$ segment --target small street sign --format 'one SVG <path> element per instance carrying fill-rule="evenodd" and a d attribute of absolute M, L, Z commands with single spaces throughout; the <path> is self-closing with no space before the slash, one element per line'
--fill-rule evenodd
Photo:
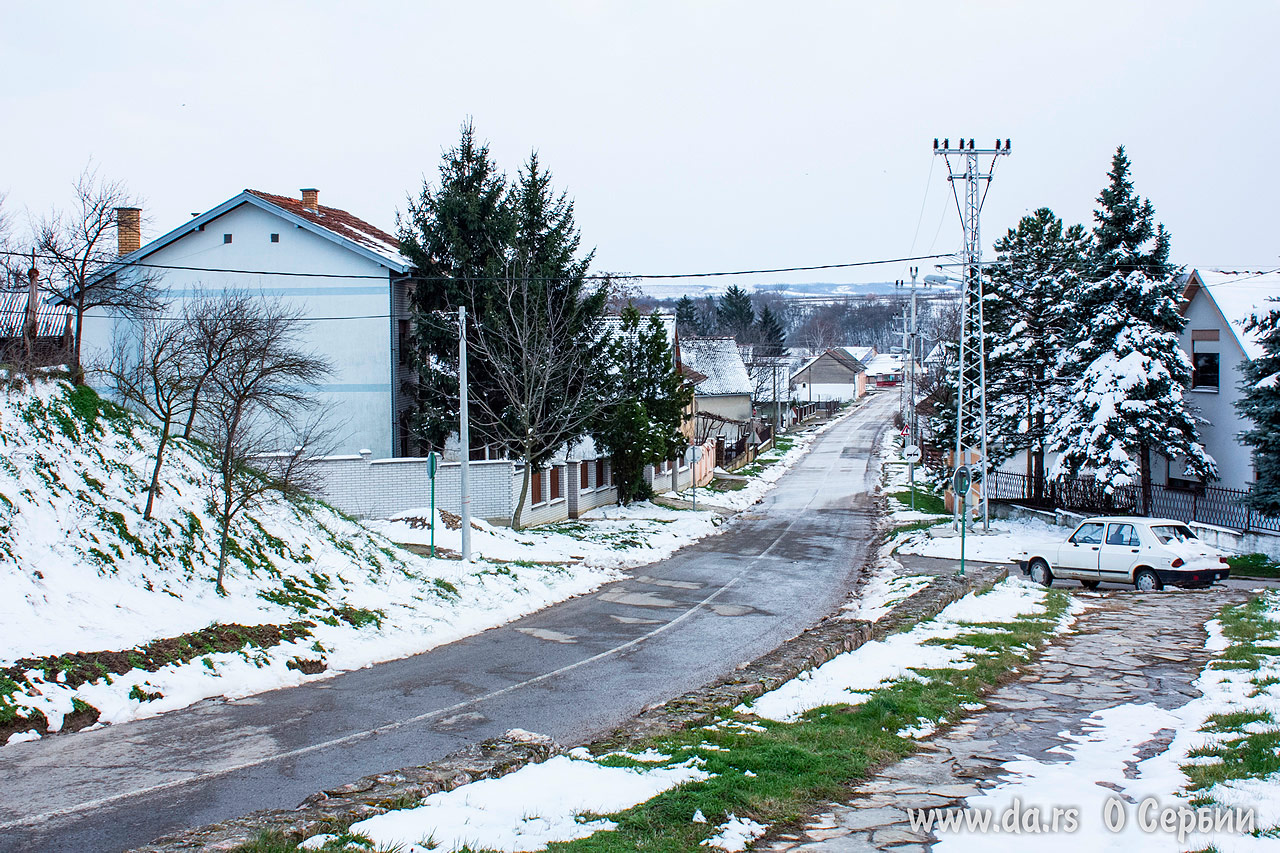
<path fill-rule="evenodd" d="M 922 458 L 922 452 L 919 446 L 912 444 L 905 447 L 902 454 L 903 459 L 909 463 L 913 464 L 919 462 Z"/>
<path fill-rule="evenodd" d="M 952 483 L 954 492 L 959 496 L 963 496 L 968 493 L 972 479 L 970 469 L 966 466 L 960 466 L 954 471 Z"/>
<path fill-rule="evenodd" d="M 430 452 L 427 458 L 427 465 L 428 475 L 431 479 L 435 477 L 437 472 L 440 458 L 438 453 L 434 452 Z"/>

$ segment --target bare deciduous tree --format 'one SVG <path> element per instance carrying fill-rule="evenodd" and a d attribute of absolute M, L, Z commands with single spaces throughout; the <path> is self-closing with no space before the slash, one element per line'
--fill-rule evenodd
<path fill-rule="evenodd" d="M 154 275 L 135 267 L 111 269 L 119 261 L 116 240 L 117 208 L 134 208 L 139 204 L 122 182 L 102 179 L 92 165 L 86 167 L 74 184 L 74 201 L 71 207 L 63 211 L 55 210 L 35 225 L 37 247 L 54 269 L 49 283 L 75 310 L 74 342 L 71 357 L 73 373 L 80 375 L 83 322 L 85 311 L 94 308 L 108 308 L 129 316 L 136 316 L 158 308 Z"/>
<path fill-rule="evenodd" d="M 302 316 L 295 311 L 259 300 L 238 303 L 242 311 L 236 338 L 205 381 L 201 414 L 201 433 L 218 454 L 218 470 L 211 485 L 219 524 L 219 555 L 216 586 L 223 594 L 230 526 L 242 511 L 259 503 L 269 494 L 292 496 L 311 491 L 314 469 L 307 463 L 334 427 L 322 431 L 323 419 L 315 416 L 318 404 L 310 389 L 331 373 L 330 364 L 303 350 L 298 340 Z"/>
<path fill-rule="evenodd" d="M 565 298 L 564 293 L 540 280 L 512 272 L 500 284 L 501 300 L 475 330 L 475 353 L 491 367 L 493 379 L 508 405 L 498 412 L 481 399 L 475 405 L 477 416 L 518 450 L 524 465 L 523 486 L 512 517 L 512 528 L 519 529 L 532 477 L 555 451 L 581 436 L 604 404 L 595 372 L 600 371 L 604 344 L 597 323 L 598 309 L 587 299 Z"/>
<path fill-rule="evenodd" d="M 160 430 L 143 518 L 150 519 L 160 484 L 160 472 L 175 423 L 195 407 L 195 394 L 199 363 L 195 357 L 190 325 L 182 319 L 165 319 L 150 313 L 115 337 L 110 358 L 106 364 L 95 366 L 109 378 L 116 393 L 126 401 L 140 408 L 156 420 Z"/>

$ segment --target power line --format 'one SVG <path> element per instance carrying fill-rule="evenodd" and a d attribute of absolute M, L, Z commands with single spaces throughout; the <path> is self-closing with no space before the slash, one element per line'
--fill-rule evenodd
<path fill-rule="evenodd" d="M 780 268 L 680 273 L 629 274 L 625 273 L 598 273 L 585 276 L 587 280 L 660 280 L 771 274 L 853 268 L 901 263 L 950 257 L 950 253 L 919 256 Z M 103 262 L 104 268 L 119 263 L 119 267 L 268 276 L 345 279 L 388 281 L 388 277 L 377 275 L 299 272 L 188 266 L 139 262 L 119 262 L 111 260 Z M 450 276 L 406 276 L 395 281 L 442 281 L 451 280 Z M 505 280 L 498 276 L 467 276 L 466 281 L 488 281 Z M 25 258 L 32 257 L 31 253 L 4 250 L 0 254 Z M 47 260 L 58 260 L 54 255 L 36 253 L 35 257 Z"/>

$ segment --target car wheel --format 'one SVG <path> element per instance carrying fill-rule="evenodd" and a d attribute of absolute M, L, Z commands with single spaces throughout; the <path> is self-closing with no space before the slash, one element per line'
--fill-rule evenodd
<path fill-rule="evenodd" d="M 1139 591 L 1143 592 L 1158 591 L 1162 589 L 1163 585 L 1155 573 L 1149 569 L 1139 570 L 1135 576 L 1134 581 L 1135 588 Z"/>
<path fill-rule="evenodd" d="M 1048 587 L 1052 585 L 1054 577 L 1050 568 L 1046 562 L 1037 558 L 1030 564 L 1029 571 L 1030 577 L 1033 582 Z"/>
<path fill-rule="evenodd" d="M 1084 589 L 1091 591 L 1096 590 L 1099 586 L 1099 581 L 1093 580 L 1082 580 L 1081 584 Z"/>

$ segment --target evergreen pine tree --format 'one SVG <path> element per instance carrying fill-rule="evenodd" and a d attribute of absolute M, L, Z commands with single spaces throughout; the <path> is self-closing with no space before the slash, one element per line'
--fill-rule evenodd
<path fill-rule="evenodd" d="M 645 318 L 631 305 L 622 311 L 620 328 L 610 344 L 608 361 L 615 371 L 610 374 L 609 399 L 614 401 L 601 411 L 591 432 L 597 445 L 609 453 L 620 502 L 626 504 L 651 497 L 651 490 L 643 476 L 643 466 L 677 458 L 688 442 L 681 430 L 693 393 L 678 373 L 665 328 L 656 317 Z"/>
<path fill-rule="evenodd" d="M 731 285 L 721 297 L 716 308 L 718 329 L 723 334 L 731 336 L 740 344 L 752 343 L 753 331 L 756 318 L 750 297 L 745 291 L 736 285 Z"/>
<path fill-rule="evenodd" d="M 684 336 L 702 336 L 708 333 L 703 317 L 699 311 L 698 305 L 688 295 L 684 295 L 676 302 L 676 322 L 678 331 Z"/>
<path fill-rule="evenodd" d="M 785 338 L 785 333 L 781 322 L 769 306 L 765 305 L 761 310 L 757 324 L 756 338 L 759 343 L 754 350 L 756 357 L 773 358 L 778 358 L 786 355 Z"/>
<path fill-rule="evenodd" d="M 514 220 L 507 196 L 507 182 L 489 156 L 488 146 L 477 141 L 472 123 L 463 124 L 459 144 L 443 155 L 437 186 L 425 183 L 417 199 L 410 198 L 407 215 L 399 223 L 400 251 L 413 262 L 415 279 L 410 296 L 413 359 L 417 369 L 416 408 L 411 417 L 412 428 L 430 447 L 442 447 L 448 435 L 456 429 L 458 405 L 457 359 L 458 337 L 457 321 L 444 314 L 465 305 L 473 320 L 487 314 L 496 295 L 495 282 L 502 276 L 514 234 Z M 499 393 L 485 379 L 484 365 L 472 367 L 473 395 Z M 480 431 L 480 441 L 494 440 Z"/>
<path fill-rule="evenodd" d="M 1138 482 L 1142 487 L 1139 511 L 1150 513 L 1151 453 L 1156 452 L 1170 458 L 1185 457 L 1188 470 L 1205 480 L 1216 475 L 1215 464 L 1197 441 L 1195 421 L 1187 409 L 1182 392 L 1190 383 L 1191 365 L 1177 338 L 1185 321 L 1178 310 L 1181 288 L 1172 278 L 1152 279 L 1139 270 L 1124 274 L 1118 273 L 1084 287 L 1086 303 L 1101 306 L 1093 316 L 1085 318 L 1085 336 L 1063 360 L 1085 366 L 1075 377 L 1063 411 L 1053 429 L 1050 446 L 1062 452 L 1052 472 L 1053 477 L 1075 476 L 1088 469 L 1109 495 Z"/>
<path fill-rule="evenodd" d="M 1216 466 L 1198 442 L 1195 419 L 1189 412 L 1182 392 L 1190 383 L 1190 362 L 1177 341 L 1186 320 L 1178 310 L 1183 290 L 1178 269 L 1168 264 L 1169 234 L 1155 222 L 1151 202 L 1137 196 L 1129 176 L 1130 162 L 1121 146 L 1114 155 L 1108 185 L 1098 196 L 1087 284 L 1067 294 L 1070 311 L 1079 322 L 1078 341 L 1060 363 L 1060 375 L 1071 384 L 1067 402 L 1053 432 L 1051 445 L 1063 451 L 1052 475 L 1060 477 L 1091 470 L 1108 493 L 1135 482 L 1141 486 L 1138 510 L 1151 512 L 1152 452 L 1170 459 L 1183 455 L 1189 472 L 1206 479 L 1216 475 Z"/>
<path fill-rule="evenodd" d="M 993 465 L 1019 451 L 1027 451 L 1027 474 L 1037 490 L 1043 486 L 1046 445 L 1052 424 L 1065 396 L 1066 386 L 1058 368 L 1062 356 L 1075 340 L 1078 322 L 1068 309 L 1068 295 L 1078 290 L 1088 255 L 1088 239 L 1081 225 L 1064 228 L 1062 221 L 1046 207 L 1026 216 L 994 245 L 1000 262 L 991 266 L 984 304 L 987 351 L 988 430 Z"/>
<path fill-rule="evenodd" d="M 1253 421 L 1252 425 L 1240 438 L 1253 448 L 1256 479 L 1248 499 L 1252 508 L 1267 515 L 1280 516 L 1280 308 L 1273 308 L 1267 315 L 1254 317 L 1246 326 L 1246 330 L 1256 335 L 1263 348 L 1262 355 L 1249 361 L 1243 366 L 1241 388 L 1245 395 L 1236 403 L 1237 412 Z"/>
<path fill-rule="evenodd" d="M 1175 270 L 1169 266 L 1170 236 L 1163 225 L 1154 223 L 1154 210 L 1150 201 L 1136 195 L 1129 175 L 1130 163 L 1123 146 L 1119 146 L 1113 158 L 1108 186 L 1102 190 L 1097 200 L 1101 206 L 1094 214 L 1095 222 L 1092 251 L 1092 277 L 1098 280 L 1118 272 L 1125 274 L 1140 270 L 1151 279 L 1162 279 L 1174 274 Z"/>

